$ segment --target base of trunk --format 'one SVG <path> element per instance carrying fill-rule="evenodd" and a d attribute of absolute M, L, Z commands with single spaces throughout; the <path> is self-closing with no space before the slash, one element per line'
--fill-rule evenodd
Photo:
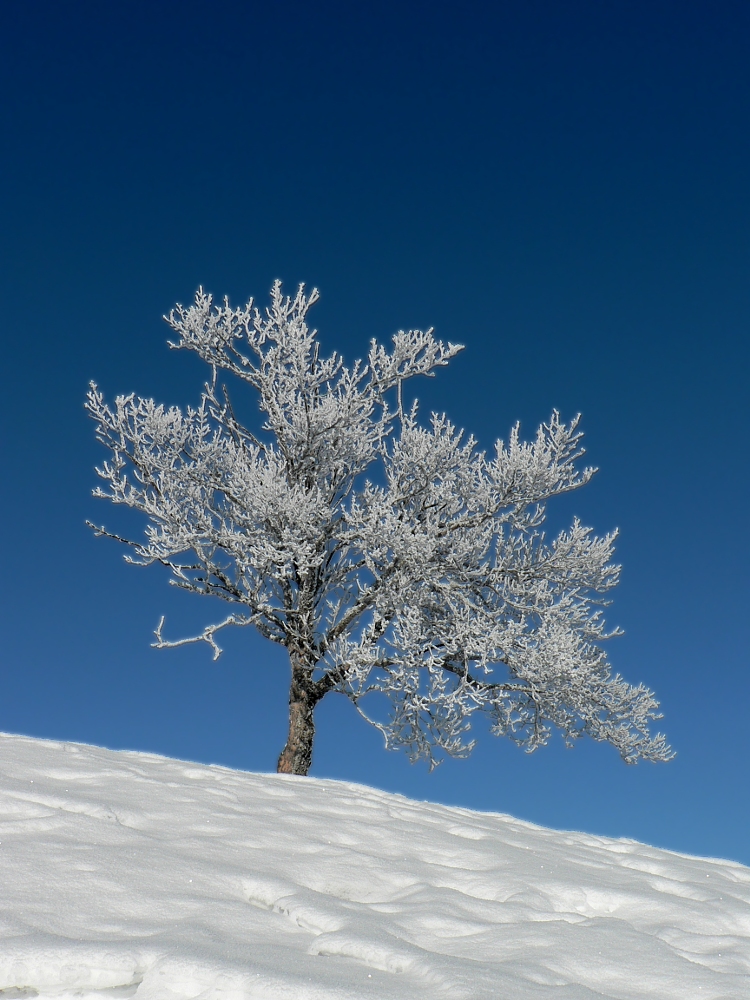
<path fill-rule="evenodd" d="M 313 707 L 308 699 L 290 700 L 289 732 L 287 742 L 279 757 L 277 767 L 277 773 L 307 775 L 311 765 L 314 734 Z"/>

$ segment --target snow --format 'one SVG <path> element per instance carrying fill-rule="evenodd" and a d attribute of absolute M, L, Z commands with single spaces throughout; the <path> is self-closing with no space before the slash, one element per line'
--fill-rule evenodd
<path fill-rule="evenodd" d="M 505 816 L 423 803 L 348 782 L 239 772 L 150 755 L 0 735 L 0 997 L 117 998 L 144 1000 L 256 1000 L 416 1000 L 442 998 L 529 1000 L 732 1000 L 750 997 L 750 870 L 736 863 L 684 856 L 633 842 L 546 829 Z"/>

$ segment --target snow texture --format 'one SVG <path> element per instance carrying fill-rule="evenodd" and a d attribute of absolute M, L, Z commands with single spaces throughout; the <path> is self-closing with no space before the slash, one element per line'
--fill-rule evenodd
<path fill-rule="evenodd" d="M 422 803 L 354 784 L 282 775 L 259 775 L 158 757 L 0 735 L 0 997 L 117 998 L 144 1000 L 261 1000 L 410 1000 L 460 998 L 475 1000 L 739 1000 L 750 995 L 750 870 L 736 863 L 684 856 L 633 842 L 546 829 L 505 816 Z"/>

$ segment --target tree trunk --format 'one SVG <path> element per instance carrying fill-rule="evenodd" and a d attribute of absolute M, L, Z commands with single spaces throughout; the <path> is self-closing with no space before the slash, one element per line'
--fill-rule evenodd
<path fill-rule="evenodd" d="M 307 775 L 311 765 L 314 734 L 313 710 L 318 699 L 313 687 L 312 670 L 301 665 L 296 657 L 292 655 L 292 676 L 289 701 L 289 728 L 287 742 L 278 759 L 277 773 Z"/>

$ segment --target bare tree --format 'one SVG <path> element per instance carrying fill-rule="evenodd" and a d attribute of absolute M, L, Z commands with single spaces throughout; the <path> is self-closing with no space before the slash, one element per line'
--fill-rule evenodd
<path fill-rule="evenodd" d="M 600 642 L 608 637 L 600 609 L 620 570 L 611 561 L 614 533 L 598 539 L 577 520 L 549 543 L 542 532 L 547 500 L 586 484 L 595 470 L 575 465 L 582 454 L 577 418 L 565 425 L 555 411 L 530 444 L 520 440 L 518 426 L 487 455 L 442 415 L 433 414 L 429 426 L 419 425 L 416 406 L 403 407 L 402 383 L 446 364 L 462 347 L 435 340 L 431 331 L 398 331 L 389 351 L 372 341 L 367 360 L 346 368 L 338 354 L 324 359 L 305 317 L 319 293 L 285 298 L 277 281 L 265 314 L 250 303 L 236 310 L 199 290 L 191 307 L 178 306 L 165 318 L 178 337 L 171 347 L 194 350 L 211 369 L 198 406 L 183 411 L 131 395 L 118 397 L 111 409 L 93 382 L 86 406 L 110 455 L 98 472 L 105 485 L 94 494 L 143 512 L 149 518 L 144 540 L 132 541 L 90 525 L 129 546 L 128 560 L 139 565 L 162 564 L 170 570 L 172 583 L 188 591 L 216 596 L 235 606 L 231 614 L 194 636 L 169 642 L 159 621 L 154 646 L 161 648 L 205 640 L 218 657 L 217 632 L 230 625 L 253 626 L 265 637 L 287 648 L 291 666 L 288 737 L 277 770 L 306 775 L 311 764 L 315 705 L 330 692 L 342 692 L 384 736 L 388 746 L 435 764 L 437 750 L 465 757 L 475 744 L 467 736 L 473 712 L 489 715 L 493 734 L 507 736 L 530 751 L 545 743 L 556 726 L 569 744 L 583 733 L 614 745 L 626 761 L 670 759 L 664 737 L 648 732 L 658 706 L 651 692 L 613 675 Z M 257 434 L 238 421 L 219 372 L 226 371 L 256 391 L 264 420 Z M 374 693 L 386 696 L 390 708 L 384 717 L 370 710 Z"/>

